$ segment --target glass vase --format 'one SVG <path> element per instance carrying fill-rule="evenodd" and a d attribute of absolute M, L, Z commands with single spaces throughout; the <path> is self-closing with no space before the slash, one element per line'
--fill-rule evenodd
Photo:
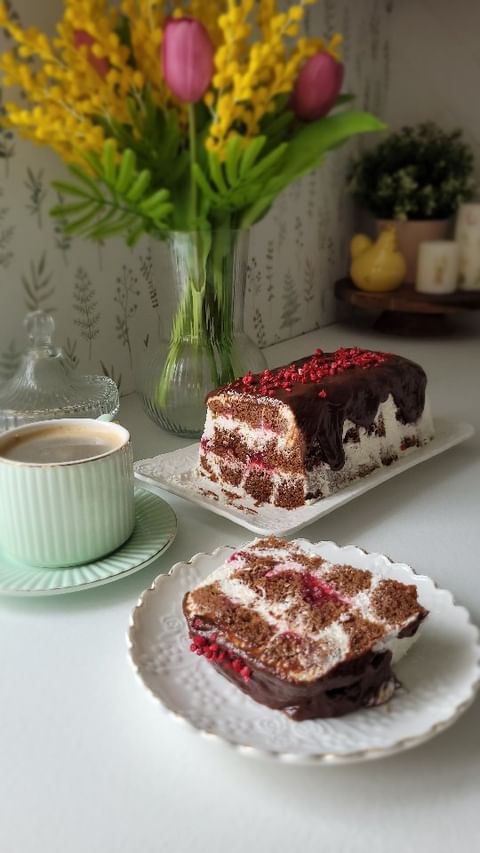
<path fill-rule="evenodd" d="M 267 368 L 261 349 L 244 333 L 244 308 L 248 254 L 248 231 L 220 228 L 185 232 L 171 232 L 168 240 L 172 273 L 166 288 L 173 287 L 173 298 L 164 298 L 163 287 L 159 287 L 164 332 L 162 340 L 147 368 L 142 389 L 143 402 L 147 414 L 164 429 L 183 437 L 195 438 L 201 435 L 205 418 L 205 400 L 208 392 L 233 380 L 249 371 L 257 372 Z"/>

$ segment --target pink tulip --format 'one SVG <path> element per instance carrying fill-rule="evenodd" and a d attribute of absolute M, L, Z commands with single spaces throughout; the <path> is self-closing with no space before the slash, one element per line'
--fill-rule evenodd
<path fill-rule="evenodd" d="M 99 57 L 95 56 L 92 50 L 92 47 L 95 43 L 95 38 L 84 30 L 74 30 L 74 44 L 77 49 L 86 46 L 88 47 L 87 58 L 91 66 L 92 66 L 102 79 L 104 79 L 110 69 L 110 65 L 107 59 L 103 57 Z"/>
<path fill-rule="evenodd" d="M 162 49 L 162 56 L 163 72 L 166 83 L 173 93 L 182 101 L 188 103 L 195 103 L 203 97 L 210 85 L 214 70 L 214 48 L 206 30 L 200 22 L 192 18 L 185 17 L 180 19 L 170 19 L 165 28 Z"/>
<path fill-rule="evenodd" d="M 301 69 L 296 81 L 293 94 L 293 107 L 297 117 L 305 121 L 312 121 L 318 119 L 327 114 L 335 102 L 341 89 L 344 73 L 344 66 L 327 52 L 323 51 L 308 59 Z"/>

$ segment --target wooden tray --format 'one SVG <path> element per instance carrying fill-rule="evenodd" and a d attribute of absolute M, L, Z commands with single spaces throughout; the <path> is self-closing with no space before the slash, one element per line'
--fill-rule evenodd
<path fill-rule="evenodd" d="M 449 317 L 462 311 L 480 309 L 480 291 L 458 291 L 452 294 L 434 295 L 420 293 L 415 290 L 413 284 L 405 284 L 395 291 L 374 293 L 362 291 L 355 287 L 350 278 L 345 278 L 336 282 L 335 289 L 336 298 L 358 308 L 372 312 L 381 312 L 374 324 L 375 329 L 388 333 L 408 335 L 441 335 L 449 331 Z"/>

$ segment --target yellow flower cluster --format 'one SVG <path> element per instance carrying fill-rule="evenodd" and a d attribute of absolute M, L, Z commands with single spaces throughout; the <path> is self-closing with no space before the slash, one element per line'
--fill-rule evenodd
<path fill-rule="evenodd" d="M 161 106 L 168 98 L 168 94 L 165 88 L 160 69 L 160 53 L 165 15 L 163 2 L 157 2 L 153 0 L 121 0 L 121 10 L 129 22 L 129 30 L 134 62 L 139 74 L 139 84 L 137 88 L 140 93 L 144 84 L 148 82 L 154 101 Z"/>
<path fill-rule="evenodd" d="M 317 0 L 303 0 L 291 6 L 284 12 L 279 12 L 277 0 L 260 0 L 256 3 L 251 0 L 228 0 L 228 10 L 218 20 L 223 33 L 223 41 L 216 51 L 215 60 L 216 73 L 213 80 L 214 90 L 207 93 L 206 100 L 214 115 L 206 145 L 209 149 L 217 151 L 221 156 L 231 135 L 240 131 L 246 140 L 258 134 L 261 120 L 265 115 L 275 109 L 275 96 L 291 93 L 300 67 L 309 57 L 322 50 L 328 50 L 335 57 L 342 37 L 335 35 L 327 45 L 322 39 L 298 37 L 306 6 Z M 249 38 L 253 30 L 251 14 L 256 5 L 256 22 L 262 38 L 249 44 Z"/>
<path fill-rule="evenodd" d="M 284 12 L 280 11 L 278 0 L 178 0 L 174 3 L 155 0 L 64 0 L 64 15 L 51 39 L 33 27 L 23 29 L 9 17 L 5 4 L 0 0 L 0 23 L 14 43 L 12 49 L 0 55 L 0 68 L 4 85 L 18 87 L 23 94 L 16 103 L 7 103 L 5 123 L 37 142 L 50 145 L 66 160 L 80 159 L 82 150 L 100 150 L 112 121 L 132 127 L 133 120 L 128 107 L 128 99 L 133 97 L 141 111 L 146 87 L 156 105 L 177 108 L 181 121 L 186 117 L 185 107 L 171 96 L 163 79 L 160 56 L 165 20 L 169 15 L 194 17 L 204 24 L 215 47 L 215 75 L 204 100 L 213 115 L 206 145 L 221 154 L 231 135 L 239 132 L 247 139 L 258 133 L 262 117 L 275 108 L 275 96 L 291 92 L 301 64 L 318 50 L 328 50 L 335 55 L 341 38 L 336 36 L 328 45 L 318 39 L 298 37 L 306 6 L 317 0 L 299 0 Z"/>
<path fill-rule="evenodd" d="M 34 28 L 23 29 L 10 20 L 4 4 L 0 3 L 0 24 L 16 43 L 16 48 L 0 55 L 0 66 L 6 86 L 20 86 L 24 95 L 21 103 L 6 103 L 7 124 L 37 142 L 50 145 L 66 160 L 78 159 L 80 150 L 101 150 L 105 135 L 101 120 L 129 121 L 125 100 L 130 91 L 143 88 L 143 79 L 140 73 L 128 63 L 129 49 L 122 44 L 115 30 L 119 14 L 108 7 L 106 0 L 65 0 L 65 13 L 54 38 L 50 39 Z M 91 49 L 91 55 L 96 58 L 108 57 L 108 73 L 104 76 L 99 73 L 89 59 L 89 45 L 75 47 L 75 35 L 79 30 L 89 35 L 95 42 Z"/>
<path fill-rule="evenodd" d="M 217 48 L 221 43 L 223 38 L 223 34 L 219 23 L 219 19 L 225 8 L 225 0 L 190 0 L 183 5 L 176 3 L 176 14 L 184 15 L 201 21 L 207 30 L 210 38 Z"/>

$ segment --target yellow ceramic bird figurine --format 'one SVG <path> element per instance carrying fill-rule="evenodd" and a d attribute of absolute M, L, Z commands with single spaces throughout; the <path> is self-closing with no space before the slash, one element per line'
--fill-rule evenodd
<path fill-rule="evenodd" d="M 351 253 L 352 261 L 350 271 L 351 278 L 356 286 L 363 291 L 378 292 L 392 291 L 399 287 L 405 279 L 406 273 L 406 263 L 404 258 L 397 247 L 395 227 L 391 226 L 383 230 L 375 242 L 362 233 L 354 236 L 351 242 Z"/>

